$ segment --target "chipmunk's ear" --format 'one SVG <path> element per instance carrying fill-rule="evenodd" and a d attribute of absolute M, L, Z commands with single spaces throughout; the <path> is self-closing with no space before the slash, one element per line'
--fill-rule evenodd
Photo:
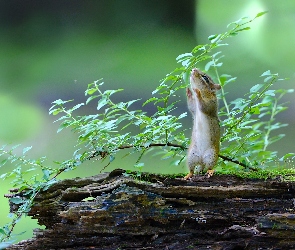
<path fill-rule="evenodd" d="M 214 89 L 216 90 L 220 90 L 221 88 L 222 87 L 218 84 L 213 84 Z"/>

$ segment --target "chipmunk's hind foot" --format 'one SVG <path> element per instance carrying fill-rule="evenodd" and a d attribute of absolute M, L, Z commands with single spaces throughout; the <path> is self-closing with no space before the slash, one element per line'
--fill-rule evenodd
<path fill-rule="evenodd" d="M 212 169 L 213 170 L 208 170 L 205 175 L 205 177 L 209 178 L 213 176 L 215 171 Z"/>
<path fill-rule="evenodd" d="M 189 178 L 193 177 L 194 173 L 191 172 L 189 173 L 182 179 L 186 180 L 191 179 Z"/>

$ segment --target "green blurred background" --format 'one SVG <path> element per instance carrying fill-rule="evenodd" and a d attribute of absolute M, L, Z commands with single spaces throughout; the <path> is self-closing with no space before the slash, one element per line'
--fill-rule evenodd
<path fill-rule="evenodd" d="M 64 100 L 73 99 L 78 103 L 85 101 L 84 92 L 88 83 L 103 77 L 105 82 L 105 88 L 112 89 L 122 88 L 126 90 L 117 95 L 118 100 L 127 100 L 140 98 L 147 99 L 163 77 L 177 66 L 175 59 L 181 53 L 190 52 L 193 47 L 201 43 L 206 43 L 209 35 L 225 31 L 227 24 L 244 16 L 254 17 L 258 12 L 269 11 L 269 13 L 254 22 L 251 29 L 227 41 L 231 46 L 223 47 L 224 63 L 221 72 L 237 76 L 237 81 L 231 85 L 229 98 L 233 99 L 246 93 L 251 86 L 262 80 L 258 77 L 265 71 L 270 70 L 274 73 L 279 73 L 281 77 L 290 77 L 289 81 L 281 82 L 279 88 L 294 88 L 295 73 L 294 68 L 295 49 L 295 2 L 291 0 L 278 1 L 274 0 L 181 0 L 70 0 L 53 0 L 49 1 L 29 0 L 0 1 L 0 87 L 0 144 L 17 144 L 21 143 L 23 147 L 34 146 L 29 155 L 32 159 L 46 155 L 48 164 L 52 165 L 52 161 L 61 161 L 72 157 L 76 138 L 69 130 L 56 134 L 58 124 L 53 122 L 55 118 L 48 115 L 48 111 L 53 101 L 60 98 Z M 283 101 L 289 101 L 289 109 L 279 116 L 281 122 L 289 123 L 289 127 L 280 130 L 288 135 L 271 149 L 280 151 L 280 155 L 294 151 L 294 110 L 295 106 L 294 95 L 290 95 Z M 167 164 L 154 164 L 157 160 L 150 161 L 147 154 L 144 171 L 153 171 L 165 173 L 186 172 L 185 165 L 172 167 Z M 9 221 L 7 200 L 2 198 L 11 186 L 8 180 L 0 182 L 0 219 L 1 225 Z M 101 170 L 103 164 L 96 162 L 71 173 L 65 174 L 61 178 L 94 175 Z M 16 226 L 16 233 L 27 231 L 16 240 L 32 237 L 32 229 L 39 225 L 28 217 Z M 106 171 L 121 167 L 132 169 L 134 162 L 132 157 L 122 160 L 118 157 Z M 180 112 L 186 112 L 185 93 L 183 93 L 183 100 L 179 108 Z M 12 166 L 7 165 L 0 169 L 0 174 L 11 170 Z M 190 125 L 190 115 L 185 120 Z"/>

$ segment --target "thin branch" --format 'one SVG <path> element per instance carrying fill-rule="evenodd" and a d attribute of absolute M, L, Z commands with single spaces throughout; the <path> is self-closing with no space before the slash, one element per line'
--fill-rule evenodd
<path fill-rule="evenodd" d="M 170 143 L 168 142 L 167 144 L 163 143 L 152 143 L 147 146 L 146 147 L 146 148 L 155 147 L 159 147 L 157 146 L 162 147 L 166 146 L 180 148 L 184 150 L 187 149 L 187 148 L 181 145 L 177 144 Z M 119 146 L 118 149 L 122 149 L 133 148 L 136 146 L 132 145 L 121 145 L 123 146 Z M 145 147 L 146 146 L 139 146 L 141 147 Z"/>
<path fill-rule="evenodd" d="M 187 148 L 181 145 L 172 143 L 166 143 L 168 144 L 162 143 L 151 143 L 145 148 L 156 147 L 163 147 L 167 146 L 171 147 L 180 148 L 183 150 L 186 150 Z M 234 163 L 241 166 L 245 168 L 248 168 L 252 170 L 257 171 L 257 169 L 253 167 L 247 165 L 237 160 L 235 160 L 229 157 L 222 155 L 219 154 L 219 157 L 224 160 L 227 161 Z M 117 148 L 119 149 L 124 149 L 133 148 L 136 146 L 132 145 L 122 145 Z M 90 159 L 96 156 L 97 154 L 94 154 L 93 153 L 93 157 L 89 157 L 89 159 Z M 100 153 L 97 153 L 100 155 L 101 155 L 101 151 Z M 141 146 L 139 147 L 143 147 L 145 146 Z"/>
<path fill-rule="evenodd" d="M 235 160 L 226 156 L 220 155 L 221 154 L 217 155 L 224 160 L 227 161 L 237 164 L 245 168 L 248 168 L 254 171 L 257 171 L 257 169 L 253 167 L 247 165 L 237 160 Z"/>

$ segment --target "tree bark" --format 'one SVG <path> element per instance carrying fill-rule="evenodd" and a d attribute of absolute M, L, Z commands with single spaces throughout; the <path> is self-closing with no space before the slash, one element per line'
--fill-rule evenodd
<path fill-rule="evenodd" d="M 7 249 L 180 249 L 295 249 L 294 182 L 284 182 L 279 179 L 265 180 L 242 179 L 237 177 L 216 175 L 210 178 L 198 176 L 188 181 L 180 179 L 165 178 L 164 176 L 152 174 L 142 174 L 142 180 L 135 179 L 123 170 L 118 169 L 111 172 L 91 177 L 62 180 L 37 196 L 34 205 L 29 213 L 41 225 L 45 225 L 47 229 L 35 229 L 33 238 L 11 246 Z M 17 192 L 9 195 L 9 197 L 19 195 Z"/>

